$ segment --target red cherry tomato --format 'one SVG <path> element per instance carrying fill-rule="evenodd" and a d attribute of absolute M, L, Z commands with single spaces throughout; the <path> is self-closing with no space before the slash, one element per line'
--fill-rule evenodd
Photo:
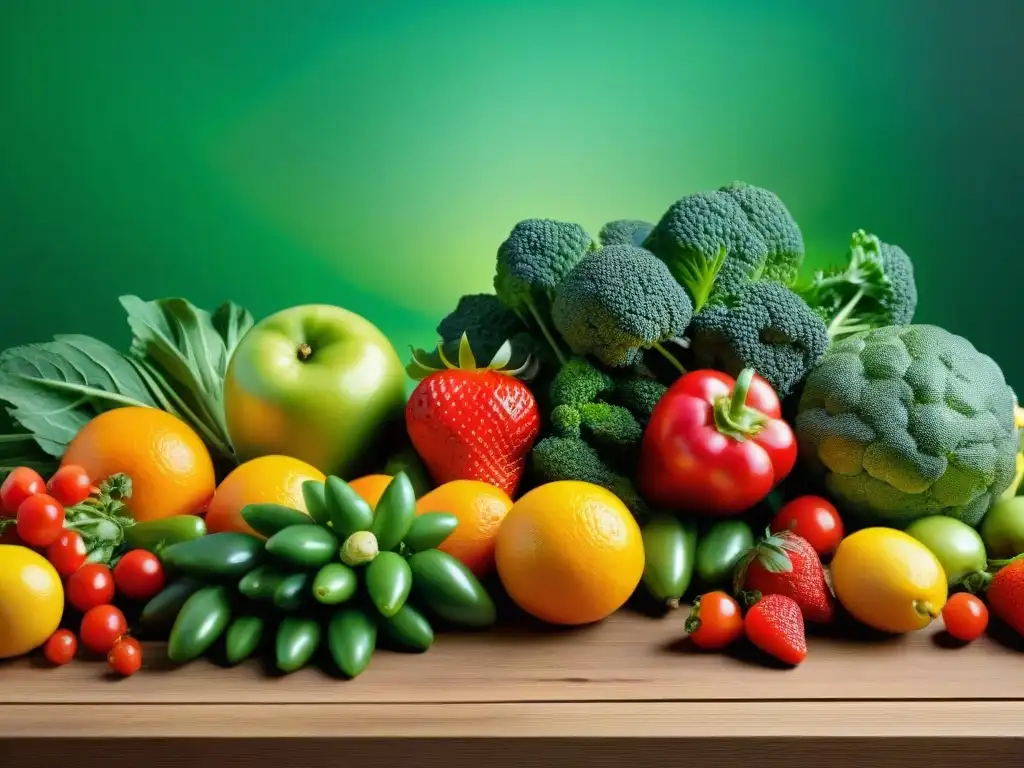
<path fill-rule="evenodd" d="M 132 599 L 148 599 L 160 591 L 165 585 L 165 575 L 159 559 L 153 553 L 140 549 L 136 549 L 128 552 L 120 559 L 113 571 L 114 581 L 118 592 Z"/>
<path fill-rule="evenodd" d="M 744 633 L 744 624 L 742 612 L 738 603 L 731 596 L 721 591 L 712 591 L 697 598 L 686 621 L 686 629 L 693 643 L 701 648 L 710 650 L 725 648 L 737 640 Z"/>
<path fill-rule="evenodd" d="M 113 600 L 115 593 L 115 585 L 110 569 L 104 564 L 87 564 L 71 575 L 67 582 L 65 590 L 67 601 L 78 611 L 84 613 L 95 607 L 109 603 Z"/>
<path fill-rule="evenodd" d="M 16 522 L 18 536 L 32 547 L 46 547 L 55 541 L 62 531 L 65 515 L 63 506 L 51 496 L 40 493 L 25 499 L 18 508 Z"/>
<path fill-rule="evenodd" d="M 17 467 L 9 473 L 0 486 L 0 503 L 6 513 L 12 516 L 16 515 L 19 507 L 28 497 L 45 492 L 45 483 L 40 475 L 36 471 L 26 467 Z"/>
<path fill-rule="evenodd" d="M 44 656 L 51 664 L 58 666 L 66 664 L 73 660 L 78 648 L 78 642 L 73 632 L 66 629 L 60 629 L 50 636 L 44 646 Z"/>
<path fill-rule="evenodd" d="M 113 671 L 122 676 L 129 676 L 141 669 L 142 659 L 142 648 L 138 641 L 131 637 L 126 635 L 117 640 L 107 655 L 108 664 Z"/>
<path fill-rule="evenodd" d="M 124 615 L 117 607 L 110 605 L 98 605 L 88 610 L 82 618 L 79 634 L 82 644 L 89 650 L 98 654 L 107 654 L 119 638 L 126 634 L 128 630 L 127 623 Z"/>
<path fill-rule="evenodd" d="M 809 495 L 796 498 L 783 505 L 771 522 L 771 531 L 777 533 L 788 529 L 808 541 L 820 557 L 834 553 L 844 535 L 844 525 L 836 508 L 827 500 L 817 496 Z"/>
<path fill-rule="evenodd" d="M 638 477 L 641 492 L 650 503 L 668 510 L 697 511 L 710 515 L 727 516 L 744 512 L 766 497 L 773 487 L 788 475 L 795 464 L 797 448 L 792 430 L 782 418 L 780 401 L 769 383 L 748 369 L 735 380 L 723 373 L 711 370 L 700 370 L 684 375 L 671 386 L 655 407 L 643 436 Z"/>
<path fill-rule="evenodd" d="M 91 480 L 82 467 L 75 465 L 66 465 L 59 468 L 49 480 L 46 487 L 50 494 L 65 506 L 73 506 L 80 503 L 90 496 L 92 485 Z"/>
<path fill-rule="evenodd" d="M 68 578 L 86 564 L 87 550 L 83 538 L 75 531 L 64 530 L 53 543 L 46 548 L 45 557 L 54 567 L 62 578 Z"/>
<path fill-rule="evenodd" d="M 989 618 L 989 612 L 984 603 L 977 597 L 968 593 L 956 593 L 948 599 L 942 611 L 942 615 L 947 632 L 953 637 L 964 642 L 971 642 L 981 636 L 986 630 Z"/>

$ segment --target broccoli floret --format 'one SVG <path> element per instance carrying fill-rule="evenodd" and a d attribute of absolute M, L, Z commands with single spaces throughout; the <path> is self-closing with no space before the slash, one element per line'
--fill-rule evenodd
<path fill-rule="evenodd" d="M 714 301 L 695 317 L 690 329 L 691 347 L 696 365 L 721 370 L 736 377 L 744 368 L 752 368 L 770 383 L 781 397 L 788 395 L 793 389 L 823 357 L 829 345 L 829 338 L 824 322 L 790 289 L 778 283 L 767 281 L 758 281 L 742 285 L 733 292 Z"/>
<path fill-rule="evenodd" d="M 643 429 L 629 410 L 621 406 L 607 403 L 593 403 L 578 407 L 581 433 L 585 441 L 594 446 L 600 454 L 619 460 L 631 455 L 633 451 L 638 450 L 643 434 Z"/>
<path fill-rule="evenodd" d="M 798 291 L 808 304 L 827 320 L 830 338 L 835 338 L 887 326 L 901 326 L 911 324 L 916 310 L 917 294 L 913 265 L 908 255 L 897 246 L 882 242 L 877 236 L 859 230 L 852 235 L 846 265 L 815 274 L 808 284 L 798 287 Z"/>
<path fill-rule="evenodd" d="M 564 404 L 553 407 L 550 417 L 550 427 L 553 434 L 563 437 L 580 438 L 582 421 L 580 410 L 577 406 Z"/>
<path fill-rule="evenodd" d="M 499 299 L 519 316 L 524 323 L 537 329 L 545 338 L 560 362 L 564 362 L 564 357 L 549 327 L 550 307 L 555 290 L 565 277 L 597 245 L 583 228 L 576 224 L 544 219 L 529 219 L 518 223 L 498 249 L 494 288 Z"/>
<path fill-rule="evenodd" d="M 786 284 L 794 282 L 804 256 L 803 238 L 798 225 L 779 197 L 770 191 L 741 182 L 736 182 L 715 190 L 692 194 L 674 203 L 655 226 L 643 244 L 666 263 L 675 277 L 690 292 L 696 311 L 700 311 L 714 291 L 731 290 L 743 282 L 761 277 Z"/>
<path fill-rule="evenodd" d="M 558 288 L 552 310 L 555 325 L 574 352 L 581 355 L 591 354 L 607 366 L 623 368 L 642 362 L 644 350 L 654 349 L 661 353 L 681 372 L 686 372 L 663 344 L 684 334 L 692 316 L 692 304 L 686 292 L 673 278 L 666 265 L 647 251 L 633 246 L 615 245 L 602 248 L 581 261 L 566 277 Z"/>
<path fill-rule="evenodd" d="M 652 378 L 633 376 L 616 381 L 608 399 L 626 408 L 642 423 L 646 422 L 657 404 L 667 391 L 667 386 Z"/>
<path fill-rule="evenodd" d="M 608 374 L 596 368 L 583 358 L 572 358 L 563 365 L 553 379 L 550 390 L 550 401 L 552 406 L 567 405 L 578 406 L 593 402 L 602 394 L 613 387 L 613 380 Z"/>
<path fill-rule="evenodd" d="M 436 329 L 448 352 L 448 345 L 454 345 L 453 350 L 457 355 L 457 348 L 464 333 L 468 336 L 471 348 L 481 361 L 489 361 L 507 340 L 513 345 L 512 365 L 520 365 L 527 355 L 534 353 L 534 342 L 520 319 L 493 294 L 470 294 L 460 298 L 454 310 L 441 320 Z"/>
<path fill-rule="evenodd" d="M 606 224 L 599 233 L 599 240 L 603 246 L 614 245 L 630 245 L 641 247 L 653 228 L 653 224 L 639 220 L 616 220 Z"/>

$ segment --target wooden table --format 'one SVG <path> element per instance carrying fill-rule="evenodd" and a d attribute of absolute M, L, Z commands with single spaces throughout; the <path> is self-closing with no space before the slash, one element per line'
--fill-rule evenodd
<path fill-rule="evenodd" d="M 313 667 L 287 677 L 270 676 L 256 661 L 228 670 L 203 660 L 174 670 L 162 658 L 160 646 L 149 647 L 144 671 L 123 681 L 108 677 L 102 662 L 79 662 L 54 670 L 35 658 L 0 664 L 0 766 L 91 765 L 155 768 L 166 765 L 267 766 L 434 766 L 577 765 L 637 768 L 650 765 L 739 766 L 967 766 L 1024 764 L 1024 654 L 1015 642 L 986 638 L 966 647 L 948 648 L 938 627 L 904 638 L 874 638 L 844 627 L 811 639 L 808 659 L 799 669 L 777 669 L 746 650 L 725 655 L 700 653 L 682 639 L 683 611 L 658 620 L 623 611 L 603 624 L 576 630 L 545 629 L 532 625 L 480 634 L 445 634 L 424 656 L 379 651 L 367 672 L 354 681 L 343 681 Z"/>

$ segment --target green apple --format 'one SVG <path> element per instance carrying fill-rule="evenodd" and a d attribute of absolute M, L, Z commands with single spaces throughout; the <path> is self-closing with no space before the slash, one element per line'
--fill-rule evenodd
<path fill-rule="evenodd" d="M 400 423 L 405 401 L 405 370 L 393 346 L 378 328 L 364 318 L 343 308 L 327 305 L 305 305 L 283 310 L 260 321 L 242 338 L 232 356 L 225 378 L 224 399 L 227 430 L 240 461 L 271 454 L 285 455 L 304 460 L 326 474 L 347 478 L 376 449 L 396 422 Z"/>

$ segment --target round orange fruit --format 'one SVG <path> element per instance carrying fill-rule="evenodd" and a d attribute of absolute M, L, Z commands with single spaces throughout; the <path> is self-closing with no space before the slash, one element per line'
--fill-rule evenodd
<path fill-rule="evenodd" d="M 325 475 L 313 466 L 295 458 L 275 455 L 269 455 L 250 460 L 236 467 L 218 486 L 209 507 L 206 517 L 207 530 L 211 533 L 230 531 L 256 533 L 245 521 L 241 513 L 246 505 L 258 503 L 274 503 L 307 512 L 302 490 L 303 483 L 309 480 L 325 481 Z"/>
<path fill-rule="evenodd" d="M 417 515 L 432 512 L 447 512 L 458 518 L 458 524 L 454 532 L 438 548 L 459 560 L 478 577 L 487 576 L 494 568 L 496 543 L 500 527 L 514 502 L 500 489 L 485 482 L 470 480 L 456 480 L 443 484 L 417 500 Z"/>
<path fill-rule="evenodd" d="M 623 502 L 611 492 L 593 484 L 576 481 L 558 481 L 539 486 L 521 497 L 510 510 L 498 532 L 496 551 L 496 565 L 501 582 L 511 598 L 525 611 L 546 622 L 563 625 L 582 625 L 602 620 L 620 608 L 628 599 L 640 582 L 645 562 L 640 528 Z"/>
<path fill-rule="evenodd" d="M 127 502 L 135 519 L 141 522 L 179 515 L 201 513 L 213 494 L 216 482 L 213 463 L 206 447 L 196 432 L 178 417 L 159 409 L 133 406 L 106 411 L 89 421 L 72 440 L 63 456 L 62 465 L 81 465 L 95 485 L 114 474 L 125 473 L 132 481 L 132 496 Z"/>
<path fill-rule="evenodd" d="M 391 475 L 379 474 L 372 474 L 357 478 L 348 482 L 349 486 L 373 508 L 375 509 L 378 502 L 385 489 L 390 483 L 392 479 Z"/>

